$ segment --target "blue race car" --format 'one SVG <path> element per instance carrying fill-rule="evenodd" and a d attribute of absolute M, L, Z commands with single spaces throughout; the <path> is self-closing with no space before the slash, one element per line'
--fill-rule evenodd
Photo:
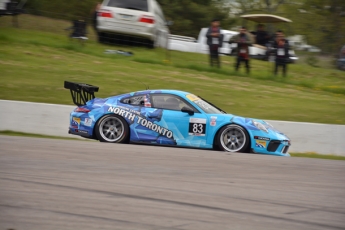
<path fill-rule="evenodd" d="M 285 156 L 289 156 L 288 151 L 290 144 L 290 140 L 287 136 L 273 128 L 270 124 L 262 120 L 241 117 L 226 113 L 209 102 L 190 93 L 174 90 L 148 90 L 113 96 L 103 99 L 95 97 L 94 93 L 99 91 L 98 87 L 82 83 L 76 83 L 65 81 L 65 88 L 70 90 L 74 104 L 78 106 L 70 115 L 69 133 L 87 138 L 98 140 L 102 142 L 121 143 L 137 143 L 157 145 L 210 149 L 217 149 L 230 152 L 247 152 Z"/>

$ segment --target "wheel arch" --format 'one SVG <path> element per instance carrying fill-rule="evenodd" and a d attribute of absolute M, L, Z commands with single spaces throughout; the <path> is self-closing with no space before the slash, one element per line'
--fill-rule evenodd
<path fill-rule="evenodd" d="M 126 119 L 121 116 L 114 114 L 110 113 L 106 113 L 104 114 L 97 119 L 97 121 L 95 121 L 95 124 L 93 128 L 93 136 L 94 136 L 96 140 L 98 140 L 97 136 L 95 132 L 96 132 L 97 125 L 98 123 L 103 117 L 108 116 L 108 115 L 122 118 L 126 123 L 128 127 L 129 132 L 128 135 L 127 139 L 126 139 L 125 143 L 129 143 L 130 141 L 131 134 L 131 130 L 130 125 Z"/>
<path fill-rule="evenodd" d="M 249 153 L 251 149 L 251 144 L 252 144 L 251 142 L 252 136 L 251 134 L 245 126 L 236 122 L 231 122 L 224 124 L 218 128 L 218 129 L 215 133 L 213 139 L 213 144 L 212 142 L 213 148 L 213 149 L 218 150 L 219 150 L 219 146 L 217 145 L 217 141 L 216 139 L 221 129 L 228 125 L 233 125 L 231 124 L 237 125 L 243 128 L 246 133 L 248 134 L 249 138 L 249 144 L 246 150 Z"/>

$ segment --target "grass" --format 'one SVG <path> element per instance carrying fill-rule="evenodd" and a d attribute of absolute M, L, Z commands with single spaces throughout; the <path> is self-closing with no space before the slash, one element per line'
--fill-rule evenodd
<path fill-rule="evenodd" d="M 238 115 L 266 119 L 324 123 L 345 124 L 345 73 L 329 68 L 314 68 L 302 63 L 289 65 L 289 74 L 287 78 L 273 77 L 271 73 L 272 63 L 253 60 L 251 75 L 245 75 L 243 69 L 238 73 L 233 71 L 234 57 L 222 57 L 222 69 L 209 68 L 207 55 L 171 51 L 171 62 L 165 62 L 166 58 L 165 50 L 161 49 L 150 50 L 145 48 L 123 47 L 101 45 L 94 41 L 94 34 L 90 28 L 90 40 L 83 46 L 76 41 L 72 41 L 67 38 L 67 34 L 63 29 L 70 26 L 70 22 L 27 15 L 20 15 L 19 20 L 20 28 L 12 28 L 9 17 L 0 18 L 0 67 L 1 71 L 0 92 L 0 99 L 40 102 L 60 104 L 72 104 L 69 92 L 63 88 L 63 81 L 66 80 L 89 83 L 100 87 L 100 91 L 96 96 L 103 97 L 145 89 L 148 84 L 151 89 L 166 88 L 188 91 L 201 96 L 211 101 L 228 112 Z M 127 57 L 119 55 L 105 54 L 105 49 L 120 49 L 133 52 L 134 57 Z"/>
<path fill-rule="evenodd" d="M 18 136 L 27 137 L 38 138 L 57 139 L 70 140 L 74 140 L 83 141 L 83 139 L 70 138 L 64 137 L 53 136 L 36 134 L 21 132 L 19 132 L 7 130 L 1 131 L 0 129 L 0 135 L 13 136 Z M 294 157 L 316 158 L 320 159 L 339 160 L 345 160 L 345 156 L 328 155 L 324 155 L 313 153 L 290 153 L 291 156 Z"/>
<path fill-rule="evenodd" d="M 291 153 L 289 154 L 293 157 L 297 157 L 312 158 L 322 159 L 337 160 L 345 160 L 345 156 L 331 155 L 323 155 L 315 153 Z"/>
<path fill-rule="evenodd" d="M 8 130 L 0 130 L 0 135 L 13 136 L 21 136 L 25 137 L 40 138 L 54 139 L 71 140 L 82 140 L 84 139 L 71 138 L 65 137 L 53 136 L 37 134 L 21 132 L 12 131 Z"/>

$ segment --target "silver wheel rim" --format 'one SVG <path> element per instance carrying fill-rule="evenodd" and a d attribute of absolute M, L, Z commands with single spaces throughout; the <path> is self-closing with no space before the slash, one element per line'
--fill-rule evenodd
<path fill-rule="evenodd" d="M 246 142 L 246 136 L 243 130 L 240 128 L 236 126 L 232 126 L 228 127 L 221 133 L 220 140 L 222 146 L 226 151 L 231 152 L 236 152 L 242 149 Z"/>
<path fill-rule="evenodd" d="M 108 117 L 104 119 L 103 119 L 100 125 L 99 126 L 99 132 L 102 138 L 107 141 L 110 142 L 115 142 L 119 140 L 123 135 L 124 131 L 124 126 L 122 122 L 119 118 L 115 117 Z"/>

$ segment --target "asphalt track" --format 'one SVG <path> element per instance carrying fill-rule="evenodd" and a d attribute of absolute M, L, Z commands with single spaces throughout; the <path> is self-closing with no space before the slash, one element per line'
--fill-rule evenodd
<path fill-rule="evenodd" d="M 0 136 L 0 230 L 63 229 L 146 229 L 159 230 L 172 229 L 176 230 L 189 229 L 195 230 L 210 229 L 220 230 L 227 229 L 314 229 L 345 229 L 345 161 L 337 161 L 301 158 L 291 158 L 246 154 L 236 154 L 199 150 L 131 145 L 109 144 L 84 141 L 55 140 Z"/>

